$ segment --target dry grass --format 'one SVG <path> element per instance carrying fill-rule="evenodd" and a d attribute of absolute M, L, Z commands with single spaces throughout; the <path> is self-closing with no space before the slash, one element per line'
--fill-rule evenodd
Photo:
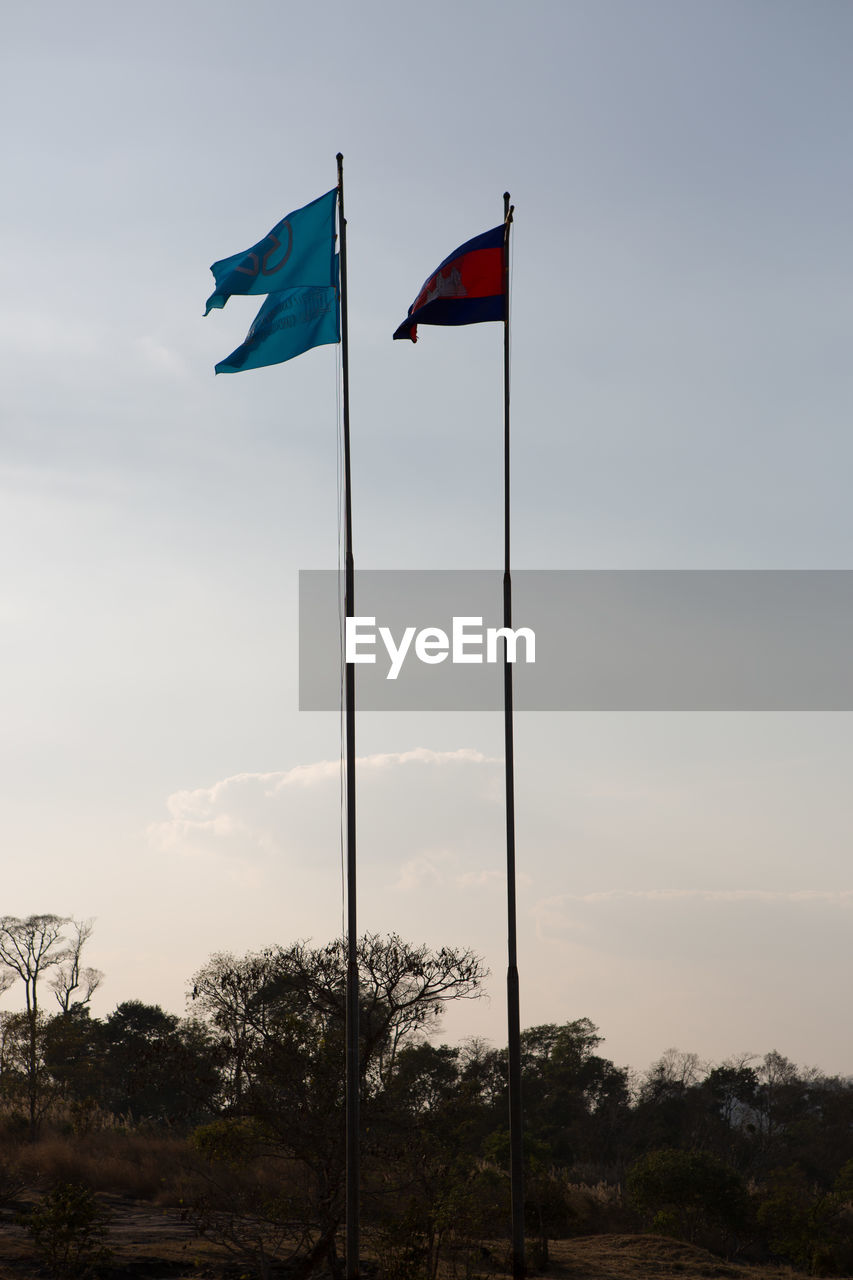
<path fill-rule="evenodd" d="M 21 1172 L 30 1186 L 42 1189 L 60 1182 L 74 1182 L 88 1187 L 93 1191 L 122 1195 L 163 1205 L 178 1204 L 184 1196 L 188 1180 L 192 1180 L 199 1163 L 184 1139 L 168 1136 L 134 1133 L 118 1129 L 106 1129 L 78 1135 L 46 1134 L 34 1143 L 3 1144 L 2 1153 L 10 1164 Z"/>

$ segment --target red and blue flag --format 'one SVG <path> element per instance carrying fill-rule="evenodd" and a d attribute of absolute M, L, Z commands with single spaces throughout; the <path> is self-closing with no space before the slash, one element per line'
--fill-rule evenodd
<path fill-rule="evenodd" d="M 502 321 L 505 317 L 505 278 L 504 263 L 505 223 L 464 243 L 448 256 L 426 280 L 409 310 L 406 319 L 393 334 L 394 339 L 410 339 L 417 342 L 417 324 L 449 325 L 464 325 L 488 321 Z"/>

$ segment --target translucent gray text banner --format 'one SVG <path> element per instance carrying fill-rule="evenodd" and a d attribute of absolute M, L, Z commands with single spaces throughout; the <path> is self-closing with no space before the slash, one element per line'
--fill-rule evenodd
<path fill-rule="evenodd" d="M 512 578 L 513 629 L 533 632 L 535 661 L 529 662 L 531 644 L 520 635 L 513 669 L 514 705 L 520 711 L 853 711 L 853 571 L 529 571 L 517 571 Z M 502 573 L 495 571 L 366 571 L 355 574 L 355 613 L 359 620 L 356 651 L 362 660 L 355 666 L 357 709 L 399 711 L 501 710 L 503 706 L 503 641 L 496 640 L 498 661 L 489 662 L 489 629 L 502 627 L 503 605 Z M 299 692 L 301 710 L 339 710 L 342 688 L 343 586 L 336 571 L 301 571 L 299 577 Z M 454 634 L 461 639 L 454 662 Z"/>

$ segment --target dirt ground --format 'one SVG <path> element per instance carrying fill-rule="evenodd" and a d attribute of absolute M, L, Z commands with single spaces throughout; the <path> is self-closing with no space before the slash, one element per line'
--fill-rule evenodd
<path fill-rule="evenodd" d="M 798 1280 L 799 1274 L 788 1268 L 740 1266 L 726 1262 L 701 1249 L 663 1237 L 636 1235 L 598 1235 L 551 1243 L 549 1270 L 530 1273 L 546 1280 L 688 1280 Z M 115 1257 L 108 1275 L 115 1280 L 220 1280 L 229 1258 L 213 1244 L 199 1239 L 177 1210 L 161 1208 L 123 1197 L 103 1195 L 98 1197 L 111 1214 L 108 1243 Z M 8 1211 L 0 1219 L 0 1280 L 44 1280 L 46 1273 L 40 1268 L 27 1233 L 14 1223 L 14 1215 Z M 368 1262 L 365 1267 L 365 1280 L 375 1273 Z M 245 1270 L 231 1266 L 229 1273 L 236 1276 Z"/>
<path fill-rule="evenodd" d="M 664 1237 L 640 1235 L 614 1235 L 591 1236 L 552 1243 L 550 1250 L 551 1264 L 545 1276 L 570 1280 L 671 1280 L 675 1276 L 685 1280 L 798 1280 L 799 1274 L 786 1267 L 757 1267 L 732 1264 L 702 1249 Z"/>
<path fill-rule="evenodd" d="M 151 1204 L 122 1197 L 101 1194 L 97 1197 L 111 1215 L 107 1243 L 114 1255 L 111 1275 L 166 1280 L 191 1277 L 195 1280 L 220 1275 L 224 1258 L 221 1251 L 201 1240 L 177 1210 L 161 1208 Z M 14 1215 L 10 1212 L 0 1217 L 0 1280 L 42 1280 L 46 1273 L 40 1269 L 37 1256 L 26 1231 L 14 1222 Z"/>

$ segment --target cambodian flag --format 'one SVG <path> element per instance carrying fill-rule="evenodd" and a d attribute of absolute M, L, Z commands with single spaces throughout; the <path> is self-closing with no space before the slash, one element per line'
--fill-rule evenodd
<path fill-rule="evenodd" d="M 393 334 L 394 339 L 410 338 L 417 342 L 417 324 L 450 325 L 463 325 L 488 321 L 502 321 L 505 316 L 504 248 L 505 225 L 501 224 L 465 243 L 448 256 L 425 282 L 408 312 L 407 318 Z"/>

